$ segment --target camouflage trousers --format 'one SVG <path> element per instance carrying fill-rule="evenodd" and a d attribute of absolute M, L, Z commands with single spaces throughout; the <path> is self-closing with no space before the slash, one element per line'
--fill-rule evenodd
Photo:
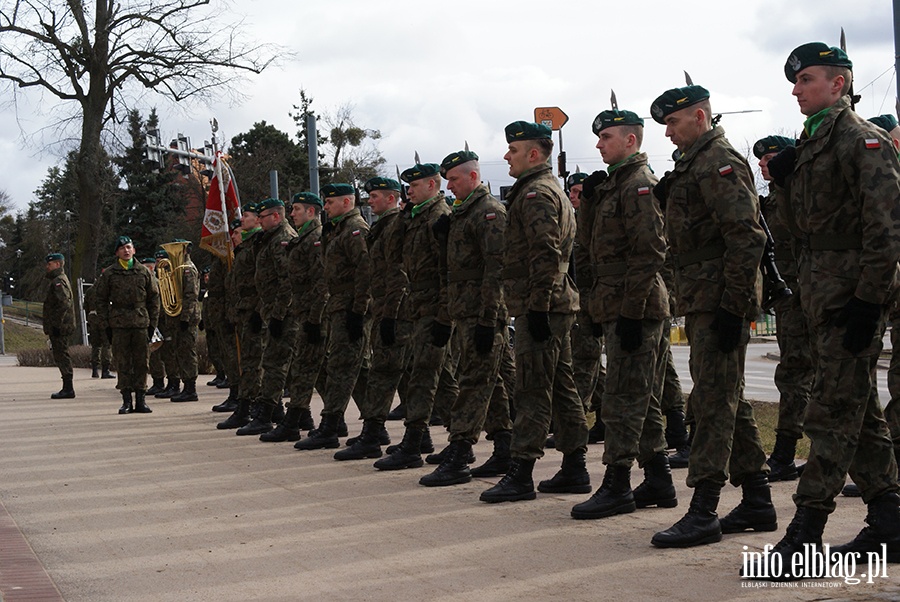
<path fill-rule="evenodd" d="M 216 330 L 212 329 L 205 325 L 205 341 L 207 349 L 207 356 L 216 374 L 221 374 L 225 372 L 225 366 L 221 343 L 221 339 Z"/>
<path fill-rule="evenodd" d="M 509 339 L 509 328 L 505 329 L 505 340 L 506 344 L 501 353 L 498 379 L 491 402 L 488 409 L 488 413 L 485 424 L 485 429 L 489 436 L 500 430 L 511 430 L 515 412 L 515 405 L 514 398 L 516 382 L 516 370 L 513 346 Z"/>
<path fill-rule="evenodd" d="M 795 294 L 783 300 L 776 306 L 777 328 L 776 335 L 781 359 L 775 369 L 774 382 L 780 393 L 778 423 L 775 432 L 798 440 L 803 435 L 803 419 L 810 396 L 814 374 L 810 346 L 810 335 L 805 315 L 800 306 L 799 295 Z"/>
<path fill-rule="evenodd" d="M 449 373 L 448 358 L 448 346 L 438 347 L 432 344 L 431 328 L 434 321 L 434 316 L 424 316 L 413 322 L 412 333 L 410 341 L 411 363 L 409 382 L 407 390 L 405 427 L 425 431 L 430 420 L 440 379 L 446 377 L 445 386 L 451 387 L 451 380 L 455 385 L 455 378 Z"/>
<path fill-rule="evenodd" d="M 239 316 L 239 320 L 242 327 L 240 339 L 241 344 L 240 351 L 240 367 L 239 398 L 253 400 L 259 395 L 261 380 L 261 363 L 266 337 L 266 327 L 264 323 L 260 332 L 254 332 L 249 322 L 252 311 L 242 310 Z"/>
<path fill-rule="evenodd" d="M 238 354 L 239 341 L 238 340 L 238 333 L 234 324 L 224 321 L 211 331 L 207 326 L 207 338 L 212 337 L 216 339 L 218 348 L 221 355 L 223 370 L 229 382 L 230 386 L 236 386 L 240 381 L 240 368 Z"/>
<path fill-rule="evenodd" d="M 446 357 L 440 373 L 437 390 L 434 399 L 431 416 L 437 416 L 445 425 L 449 425 L 451 421 L 451 409 L 459 394 L 459 386 L 457 375 L 460 359 L 460 355 L 456 338 L 456 330 L 454 326 L 451 338 L 446 347 Z"/>
<path fill-rule="evenodd" d="M 740 486 L 748 475 L 768 470 L 752 408 L 743 396 L 744 368 L 747 344 L 749 340 L 749 322 L 745 321 L 739 345 L 730 353 L 722 353 L 718 347 L 719 340 L 717 332 L 710 329 L 714 313 L 697 313 L 686 315 L 685 327 L 690 345 L 690 369 L 693 385 L 689 407 L 694 419 L 693 440 L 688 468 L 687 485 L 692 488 L 705 479 L 722 487 L 729 478 L 733 485 Z"/>
<path fill-rule="evenodd" d="M 360 404 L 362 419 L 368 421 L 385 422 L 410 358 L 410 340 L 412 329 L 412 321 L 397 319 L 395 331 L 396 339 L 393 345 L 385 345 L 380 335 L 380 320 L 373 324 L 371 349 L 372 353 L 364 397 Z"/>
<path fill-rule="evenodd" d="M 217 375 L 226 372 L 224 352 L 223 347 L 224 337 L 220 331 L 224 328 L 225 322 L 224 299 L 208 297 L 203 304 L 203 318 L 206 335 L 206 342 L 208 357 Z"/>
<path fill-rule="evenodd" d="M 166 376 L 166 372 L 165 365 L 162 358 L 163 352 L 162 348 L 165 344 L 164 345 L 149 353 L 149 373 L 153 379 L 164 379 Z"/>
<path fill-rule="evenodd" d="M 355 390 L 359 390 L 357 385 L 368 351 L 371 320 L 366 316 L 363 329 L 363 336 L 355 341 L 351 341 L 347 329 L 345 312 L 334 312 L 329 317 L 329 328 L 325 369 L 325 378 L 322 415 L 343 415 Z M 361 397 L 357 397 L 357 405 L 364 403 Z"/>
<path fill-rule="evenodd" d="M 112 351 L 116 361 L 117 369 L 117 383 L 116 388 L 122 391 L 145 391 L 148 368 L 149 354 L 149 349 L 147 328 L 112 328 Z"/>
<path fill-rule="evenodd" d="M 73 375 L 73 367 L 70 355 L 68 342 L 70 337 L 68 335 L 52 336 L 52 334 L 49 338 L 54 361 L 63 377 L 69 377 Z"/>
<path fill-rule="evenodd" d="M 175 374 L 184 381 L 195 380 L 198 374 L 198 360 L 197 349 L 198 329 L 197 325 L 185 322 L 179 322 L 172 336 L 172 358 L 176 369 Z"/>
<path fill-rule="evenodd" d="M 815 377 L 805 419 L 804 429 L 811 442 L 809 459 L 798 483 L 794 501 L 797 506 L 809 507 L 831 512 L 835 507 L 834 498 L 840 493 L 848 473 L 859 487 L 865 504 L 884 493 L 897 491 L 897 467 L 889 431 L 878 400 L 876 370 L 877 360 L 883 346 L 882 339 L 885 326 L 883 320 L 869 346 L 856 356 L 843 348 L 842 341 L 846 329 L 829 324 L 810 325 Z"/>
<path fill-rule="evenodd" d="M 606 385 L 603 397 L 601 417 L 605 425 L 603 464 L 613 466 L 631 467 L 636 458 L 641 468 L 658 453 L 666 449 L 662 417 L 658 394 L 658 376 L 664 368 L 662 352 L 663 342 L 663 322 L 656 320 L 643 320 L 641 347 L 632 352 L 621 350 L 621 338 L 615 333 L 616 321 L 611 321 L 603 323 L 607 348 L 607 364 Z"/>
<path fill-rule="evenodd" d="M 896 318 L 891 321 L 891 330 L 890 334 L 892 349 L 892 353 L 887 377 L 890 400 L 884 410 L 885 418 L 896 450 L 900 450 L 900 318 Z"/>
<path fill-rule="evenodd" d="M 488 409 L 498 378 L 500 361 L 503 347 L 507 345 L 505 336 L 506 326 L 505 321 L 499 321 L 495 324 L 493 346 L 489 351 L 483 354 L 478 352 L 475 347 L 474 334 L 479 318 L 467 318 L 456 321 L 455 345 L 459 358 L 459 363 L 456 373 L 459 392 L 450 409 L 450 441 L 467 441 L 473 444 L 477 442 L 486 420 Z"/>
<path fill-rule="evenodd" d="M 573 375 L 576 387 L 584 406 L 585 414 L 592 411 L 600 412 L 606 377 L 606 369 L 603 364 L 601 355 L 603 343 L 603 337 L 593 337 L 592 323 L 588 314 L 583 312 L 578 314 L 577 320 L 571 331 Z"/>
<path fill-rule="evenodd" d="M 670 340 L 669 321 L 665 320 L 663 324 L 663 329 L 660 347 L 660 353 L 663 364 L 662 373 L 658 375 L 660 391 L 659 395 L 661 410 L 663 414 L 670 411 L 685 410 L 684 396 L 680 381 L 674 362 Z"/>
<path fill-rule="evenodd" d="M 282 331 L 279 337 L 274 336 L 271 329 L 266 329 L 266 337 L 260 364 L 262 372 L 262 377 L 259 394 L 256 399 L 257 402 L 272 405 L 278 404 L 282 399 L 299 328 L 295 317 L 288 313 L 282 321 Z"/>
<path fill-rule="evenodd" d="M 550 323 L 552 335 L 547 341 L 539 342 L 534 340 L 529 332 L 527 315 L 516 317 L 516 341 L 515 345 L 516 377 L 515 399 L 516 410 L 511 447 L 511 457 L 519 459 L 537 459 L 543 456 L 543 451 L 552 418 L 555 426 L 556 448 L 564 454 L 586 449 L 588 432 L 583 406 L 574 382 L 572 367 L 571 331 L 575 316 L 568 314 L 550 313 Z"/>
<path fill-rule="evenodd" d="M 324 331 L 327 325 L 323 324 L 323 340 L 317 344 L 310 343 L 301 328 L 296 336 L 287 381 L 287 387 L 290 397 L 286 407 L 296 407 L 309 410 L 313 393 L 323 369 L 327 344 Z M 324 387 L 319 391 L 324 391 Z"/>
<path fill-rule="evenodd" d="M 89 342 L 91 346 L 91 364 L 105 367 L 109 367 L 112 357 L 110 342 L 106 340 L 105 334 L 102 328 L 88 326 L 88 332 Z"/>

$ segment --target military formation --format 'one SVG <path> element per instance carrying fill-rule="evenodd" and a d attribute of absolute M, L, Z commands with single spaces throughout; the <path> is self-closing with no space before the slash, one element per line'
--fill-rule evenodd
<path fill-rule="evenodd" d="M 203 320 L 217 377 L 210 383 L 229 388 L 229 396 L 212 410 L 231 414 L 216 427 L 305 450 L 336 449 L 335 461 L 372 460 L 380 472 L 435 466 L 417 481 L 425 487 L 453 486 L 478 477 L 502 477 L 479 496 L 486 503 L 533 500 L 538 493 L 593 494 L 570 509 L 574 519 L 593 519 L 679 505 L 670 468 L 685 467 L 692 495 L 683 518 L 650 538 L 654 547 L 689 547 L 720 542 L 726 533 L 778 531 L 769 482 L 797 480 L 796 511 L 782 539 L 749 577 L 800 578 L 777 570 L 810 545 L 821 547 L 824 527 L 848 476 L 868 507 L 867 525 L 852 542 L 831 549 L 846 554 L 880 552 L 885 545 L 889 562 L 900 562 L 900 518 L 896 450 L 900 448 L 900 358 L 891 363 L 891 401 L 883 412 L 877 398 L 875 368 L 887 324 L 900 326 L 900 214 L 900 127 L 891 115 L 864 120 L 853 111 L 852 63 L 843 50 L 810 42 L 792 51 L 783 69 L 806 121 L 799 140 L 769 134 L 752 147 L 769 193 L 759 197 L 750 163 L 728 142 L 705 88 L 693 84 L 665 91 L 651 104 L 651 114 L 677 149 L 673 170 L 657 177 L 643 151 L 644 119 L 615 105 L 597 115 L 592 127 L 606 170 L 572 175 L 562 187 L 553 173 L 551 128 L 518 120 L 505 127 L 509 173 L 516 181 L 501 203 L 482 182 L 478 155 L 468 149 L 452 152 L 439 163 L 417 163 L 394 178 L 375 177 L 363 184 L 375 222 L 363 219 L 356 187 L 342 182 L 294 195 L 289 206 L 277 198 L 246 204 L 231 226 L 234 261 L 215 260 L 208 274 Z M 200 325 L 200 280 L 186 241 L 165 246 L 151 270 L 135 260 L 130 238 L 115 241 L 116 260 L 91 289 L 93 368 L 109 375 L 108 343 L 116 360 L 123 413 L 148 413 L 146 382 L 149 369 L 155 395 L 176 402 L 197 400 L 196 334 Z M 775 448 L 767 459 L 751 407 L 744 395 L 744 366 L 751 324 L 765 307 L 777 314 L 780 361 L 774 377 L 781 396 Z M 46 328 L 64 383 L 54 398 L 74 397 L 71 363 L 63 344 L 75 325 L 61 254 L 47 256 Z M 690 346 L 691 391 L 686 409 L 669 347 L 669 324 L 682 316 Z M 531 471 L 549 446 L 561 453 L 559 472 L 535 486 Z M 587 445 L 604 440 L 602 483 L 594 490 L 586 462 Z M 404 400 L 404 435 L 394 446 L 385 427 L 396 394 Z M 742 490 L 741 503 L 719 518 L 719 493 L 728 482 Z M 351 398 L 362 419 L 362 430 L 340 449 Z M 472 449 L 483 434 L 494 443 L 491 458 L 476 468 Z M 807 464 L 795 464 L 796 443 L 804 433 L 813 441 Z M 449 444 L 436 454 L 430 428 L 443 422 Z M 324 401 L 317 427 L 309 406 L 315 389 Z M 644 478 L 632 489 L 631 472 L 636 462 Z"/>

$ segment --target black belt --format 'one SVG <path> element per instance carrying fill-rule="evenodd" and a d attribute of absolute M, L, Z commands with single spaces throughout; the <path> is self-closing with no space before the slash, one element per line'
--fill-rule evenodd
<path fill-rule="evenodd" d="M 862 236 L 859 234 L 849 234 L 824 233 L 820 234 L 812 234 L 807 237 L 804 244 L 811 250 L 816 251 L 826 251 L 857 250 L 862 249 Z"/>
<path fill-rule="evenodd" d="M 506 267 L 501 270 L 501 278 L 506 279 L 525 278 L 529 276 L 530 274 L 529 268 L 525 265 L 514 266 Z M 568 261 L 560 263 L 559 270 L 560 273 L 567 273 L 570 265 Z"/>
<path fill-rule="evenodd" d="M 454 282 L 476 280 L 482 280 L 484 272 L 480 267 L 476 269 L 458 270 L 448 272 L 448 282 Z"/>
<path fill-rule="evenodd" d="M 411 292 L 420 292 L 428 290 L 439 289 L 440 285 L 440 281 L 437 279 L 432 279 L 430 280 L 426 280 L 410 283 L 409 287 Z"/>
<path fill-rule="evenodd" d="M 675 258 L 675 263 L 678 268 L 708 260 L 720 258 L 723 256 L 726 249 L 723 243 L 705 247 L 692 251 L 684 253 L 679 253 Z"/>

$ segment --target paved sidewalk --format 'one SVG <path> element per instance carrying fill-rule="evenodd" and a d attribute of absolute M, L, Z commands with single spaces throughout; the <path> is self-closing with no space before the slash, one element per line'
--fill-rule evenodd
<path fill-rule="evenodd" d="M 657 550 L 648 543 L 653 533 L 676 522 L 685 512 L 690 493 L 684 484 L 685 471 L 675 471 L 681 506 L 671 509 L 652 509 L 598 521 L 570 520 L 570 507 L 588 496 L 540 495 L 536 501 L 493 505 L 478 502 L 478 494 L 497 480 L 487 479 L 449 488 L 429 489 L 416 484 L 426 468 L 379 474 L 368 461 L 338 463 L 332 460 L 334 450 L 299 452 L 289 444 L 265 444 L 213 427 L 222 416 L 208 410 L 225 392 L 201 385 L 201 403 L 176 404 L 163 400 L 150 400 L 153 414 L 119 416 L 114 381 L 90 379 L 88 370 L 75 370 L 75 400 L 49 400 L 60 384 L 56 369 L 0 365 L 0 502 L 15 523 L 5 522 L 0 508 L 0 548 L 6 553 L 21 532 L 30 547 L 18 547 L 16 560 L 0 553 L 0 594 L 5 602 L 21 599 L 51 600 L 52 590 L 23 591 L 17 562 L 39 561 L 64 599 L 70 602 L 304 600 L 605 600 L 693 602 L 732 600 L 900 600 L 900 565 L 874 584 L 845 585 L 837 579 L 824 586 L 772 590 L 743 587 L 738 575 L 744 545 L 755 551 L 780 538 L 793 513 L 793 483 L 772 485 L 781 522 L 778 533 L 731 535 L 719 544 L 686 550 Z M 826 532 L 826 540 L 840 544 L 861 529 L 865 510 L 859 499 L 842 498 Z M 550 450 L 535 468 L 535 480 L 550 477 L 557 469 L 561 455 Z M 592 445 L 588 459 L 595 485 L 600 483 L 602 446 Z M 740 491 L 727 487 L 719 509 L 727 511 L 739 502 Z M 475 446 L 480 464 L 490 454 L 489 441 Z M 388 427 L 395 442 L 401 437 L 402 424 L 390 421 Z M 351 434 L 360 428 L 355 409 L 348 412 Z M 433 429 L 436 442 L 443 443 L 443 429 Z"/>

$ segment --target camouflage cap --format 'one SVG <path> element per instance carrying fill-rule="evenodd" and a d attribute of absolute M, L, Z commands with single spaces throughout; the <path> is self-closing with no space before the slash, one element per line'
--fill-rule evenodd
<path fill-rule="evenodd" d="M 680 88 L 675 88 L 668 90 L 658 97 L 651 105 L 651 114 L 654 120 L 663 125 L 665 117 L 675 112 L 703 101 L 710 97 L 709 91 L 701 86 L 695 85 L 691 85 Z"/>
<path fill-rule="evenodd" d="M 234 218 L 230 224 L 230 228 L 231 230 L 235 230 L 242 227 L 242 222 L 241 218 Z"/>
<path fill-rule="evenodd" d="M 366 181 L 364 185 L 364 190 L 369 193 L 375 190 L 390 190 L 399 192 L 401 188 L 401 184 L 397 181 L 393 179 L 382 177 L 375 177 Z"/>
<path fill-rule="evenodd" d="M 278 199 L 272 198 L 267 198 L 257 204 L 257 213 L 261 213 L 266 210 L 271 209 L 278 207 L 284 207 L 284 202 Z"/>
<path fill-rule="evenodd" d="M 635 125 L 644 126 L 644 120 L 635 113 L 631 111 L 623 110 L 605 110 L 598 114 L 594 120 L 592 126 L 593 134 L 598 135 L 603 130 L 611 127 L 629 125 Z"/>
<path fill-rule="evenodd" d="M 505 131 L 506 139 L 508 143 L 516 141 L 542 139 L 550 139 L 552 135 L 552 129 L 545 125 L 532 122 L 520 121 L 516 121 L 506 126 Z"/>
<path fill-rule="evenodd" d="M 155 264 L 156 262 L 156 258 L 152 257 L 145 257 L 141 259 L 140 258 L 140 263 L 144 265 L 149 264 Z"/>
<path fill-rule="evenodd" d="M 587 173 L 577 172 L 568 176 L 566 181 L 566 185 L 567 189 L 571 189 L 572 186 L 583 184 L 584 180 L 588 177 Z"/>
<path fill-rule="evenodd" d="M 792 83 L 796 83 L 796 75 L 805 68 L 816 65 L 844 67 L 852 70 L 852 62 L 841 48 L 831 47 L 821 42 L 811 42 L 797 47 L 791 54 L 785 63 L 784 70 L 787 79 Z"/>
<path fill-rule="evenodd" d="M 132 240 L 129 236 L 118 236 L 113 245 L 115 253 L 119 248 L 128 244 L 132 244 Z"/>
<path fill-rule="evenodd" d="M 446 156 L 441 163 L 440 167 L 442 176 L 445 176 L 447 171 L 457 166 L 470 161 L 478 161 L 479 159 L 478 155 L 472 151 L 465 150 L 461 151 L 457 151 Z"/>
<path fill-rule="evenodd" d="M 441 169 L 439 165 L 432 163 L 427 163 L 425 164 L 417 164 L 410 168 L 403 171 L 400 175 L 401 180 L 407 183 L 441 174 Z"/>
<path fill-rule="evenodd" d="M 869 118 L 868 121 L 883 129 L 889 133 L 898 126 L 898 119 L 891 114 L 885 114 Z"/>
<path fill-rule="evenodd" d="M 253 202 L 249 202 L 242 206 L 242 213 L 246 213 L 250 212 L 251 213 L 258 214 L 259 210 L 257 206 L 257 203 Z"/>
<path fill-rule="evenodd" d="M 786 148 L 796 146 L 796 140 L 785 136 L 772 135 L 761 139 L 756 142 L 753 147 L 753 152 L 756 158 L 761 159 L 764 155 L 775 152 L 780 152 Z"/>
<path fill-rule="evenodd" d="M 51 253 L 46 256 L 45 262 L 50 263 L 48 262 L 55 261 L 64 261 L 64 257 L 63 254 L 59 253 Z"/>
<path fill-rule="evenodd" d="M 344 183 L 339 183 L 335 184 L 330 184 L 326 185 L 320 189 L 320 196 L 325 199 L 329 198 L 347 196 L 355 196 L 356 190 L 352 185 Z"/>
<path fill-rule="evenodd" d="M 168 254 L 165 250 L 161 249 L 160 249 L 156 251 L 154 255 L 156 259 L 168 259 Z"/>

